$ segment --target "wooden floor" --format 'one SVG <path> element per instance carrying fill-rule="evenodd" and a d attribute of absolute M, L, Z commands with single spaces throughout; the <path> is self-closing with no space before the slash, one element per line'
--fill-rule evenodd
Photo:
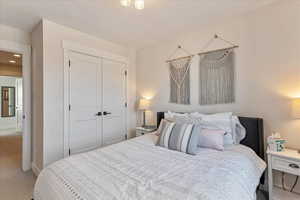
<path fill-rule="evenodd" d="M 11 134 L 6 136 L 0 133 L 0 199 L 7 200 L 26 200 L 31 198 L 33 187 L 36 179 L 31 171 L 24 173 L 21 169 L 21 158 L 22 136 L 18 134 Z"/>

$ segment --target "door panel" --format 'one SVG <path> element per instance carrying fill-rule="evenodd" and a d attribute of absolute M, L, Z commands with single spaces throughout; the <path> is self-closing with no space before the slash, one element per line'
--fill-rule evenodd
<path fill-rule="evenodd" d="M 70 61 L 69 76 L 69 101 L 70 103 L 69 146 L 71 154 L 78 153 L 100 147 L 101 143 L 101 117 L 96 115 L 96 113 L 101 111 L 101 70 L 100 59 L 90 56 L 73 52 L 69 54 Z"/>
<path fill-rule="evenodd" d="M 16 109 L 17 125 L 17 131 L 22 131 L 23 123 L 23 83 L 22 85 L 23 80 L 21 78 L 16 80 Z"/>
<path fill-rule="evenodd" d="M 102 62 L 103 91 L 103 112 L 108 112 L 109 114 L 103 116 L 103 144 L 107 145 L 119 142 L 125 139 L 126 131 L 126 111 L 125 107 L 126 97 L 126 83 L 125 68 L 125 64 L 105 59 L 103 59 Z"/>

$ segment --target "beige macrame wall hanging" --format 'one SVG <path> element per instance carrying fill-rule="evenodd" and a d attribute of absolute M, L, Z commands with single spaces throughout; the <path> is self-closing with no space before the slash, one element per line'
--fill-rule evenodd
<path fill-rule="evenodd" d="M 198 55 L 200 56 L 199 69 L 199 101 L 200 105 L 226 104 L 235 102 L 235 68 L 234 49 L 239 47 L 217 35 L 213 35 L 215 36 L 209 41 Z M 190 66 L 194 55 L 190 53 L 181 46 L 179 46 L 171 56 L 173 56 L 179 49 L 188 54 L 188 56 L 166 60 L 169 66 L 170 78 L 170 103 L 185 104 L 190 104 Z M 230 45 L 230 47 L 226 48 L 209 51 L 204 51 L 214 40 L 218 39 Z"/>
<path fill-rule="evenodd" d="M 169 101 L 170 103 L 183 104 L 187 105 L 190 104 L 190 69 L 191 61 L 193 56 L 180 46 L 176 49 L 176 51 L 171 55 L 175 54 L 178 49 L 182 50 L 183 51 L 188 54 L 189 54 L 189 56 L 178 58 L 180 59 L 176 59 L 168 60 L 167 62 L 169 66 L 170 80 L 170 96 Z"/>
<path fill-rule="evenodd" d="M 210 53 L 201 55 L 200 57 L 199 78 L 200 76 L 199 85 L 199 96 L 200 104 L 203 105 L 220 104 L 224 104 L 233 103 L 235 100 L 234 77 L 234 52 L 232 48 L 227 50 L 223 50 L 217 51 Z"/>
<path fill-rule="evenodd" d="M 216 39 L 219 39 L 231 45 L 232 46 L 228 48 L 215 50 L 207 52 L 199 53 L 200 58 L 199 69 L 199 101 L 200 105 L 226 104 L 233 103 L 235 100 L 235 68 L 234 49 L 238 47 L 232 43 L 222 38 L 217 35 L 215 35 L 213 39 L 209 42 L 205 48 L 212 42 Z"/>

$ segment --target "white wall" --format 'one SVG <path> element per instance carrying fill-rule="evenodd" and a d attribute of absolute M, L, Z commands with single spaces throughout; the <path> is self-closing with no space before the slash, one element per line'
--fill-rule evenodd
<path fill-rule="evenodd" d="M 1 117 L 1 114 L 0 115 L 0 130 L 11 129 L 15 129 L 17 127 L 17 123 L 16 116 L 14 117 Z M 16 77 L 0 76 L 0 91 L 1 93 L 1 89 L 3 86 L 14 87 L 16 92 L 16 82 L 17 78 Z M 2 102 L 2 97 L 0 93 L 0 113 L 2 113 L 1 112 L 2 106 L 1 108 Z M 16 94 L 17 96 L 17 93 Z"/>
<path fill-rule="evenodd" d="M 33 145 L 32 151 L 33 169 L 38 170 L 43 168 L 44 158 L 43 154 L 44 150 L 43 141 L 44 136 L 43 135 L 44 130 L 43 105 L 43 65 L 44 59 L 43 61 L 44 56 L 43 47 L 43 25 L 41 21 L 33 30 L 31 34 L 32 50 L 32 109 L 32 147 Z"/>
<path fill-rule="evenodd" d="M 136 97 L 135 80 L 135 50 L 115 44 L 111 42 L 100 39 L 78 31 L 43 19 L 43 46 L 44 56 L 43 79 L 43 107 L 44 139 L 43 137 L 44 145 L 44 166 L 57 160 L 63 158 L 63 93 L 64 95 L 63 86 L 63 54 L 62 41 L 65 40 L 72 41 L 81 45 L 96 49 L 103 50 L 115 54 L 127 57 L 129 58 L 130 62 L 128 73 L 129 83 L 128 82 L 129 108 L 129 125 L 131 132 L 135 129 L 136 115 L 134 109 L 134 105 Z"/>
<path fill-rule="evenodd" d="M 0 40 L 6 40 L 23 44 L 30 44 L 31 42 L 30 38 L 30 34 L 19 29 L 4 25 L 0 24 Z"/>
<path fill-rule="evenodd" d="M 289 0 L 291 1 L 281 1 L 278 3 L 261 9 L 246 15 L 222 21 L 218 24 L 198 27 L 195 32 L 188 31 L 183 35 L 179 36 L 172 32 L 170 37 L 175 36 L 174 40 L 166 41 L 156 46 L 152 46 L 137 51 L 137 96 L 153 97 L 152 104 L 153 111 L 164 111 L 168 110 L 183 111 L 201 111 L 207 113 L 227 111 L 232 111 L 239 115 L 253 117 L 261 117 L 264 119 L 265 131 L 265 135 L 269 135 L 273 131 L 278 131 L 288 140 L 287 147 L 300 148 L 300 121 L 292 119 L 290 113 L 291 105 L 291 99 L 300 95 L 300 25 L 299 21 L 300 17 L 300 5 L 299 1 Z M 197 63 L 192 67 L 191 80 L 192 105 L 188 106 L 177 105 L 168 103 L 169 97 L 169 79 L 168 70 L 165 60 L 167 60 L 171 52 L 180 44 L 186 49 L 193 53 L 198 53 L 208 41 L 212 38 L 215 33 L 219 34 L 228 40 L 232 41 L 240 46 L 236 51 L 236 103 L 227 105 L 202 106 L 198 105 L 198 73 Z M 208 50 L 225 47 L 226 45 L 221 42 L 216 42 Z"/>

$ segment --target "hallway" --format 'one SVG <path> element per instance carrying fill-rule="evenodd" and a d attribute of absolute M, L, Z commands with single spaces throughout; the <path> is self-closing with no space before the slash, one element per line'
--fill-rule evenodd
<path fill-rule="evenodd" d="M 24 173 L 21 169 L 22 136 L 17 133 L 13 134 L 7 135 L 0 134 L 0 189 L 1 199 L 10 200 L 26 200 L 31 198 L 33 188 L 36 178 L 31 171 Z"/>

